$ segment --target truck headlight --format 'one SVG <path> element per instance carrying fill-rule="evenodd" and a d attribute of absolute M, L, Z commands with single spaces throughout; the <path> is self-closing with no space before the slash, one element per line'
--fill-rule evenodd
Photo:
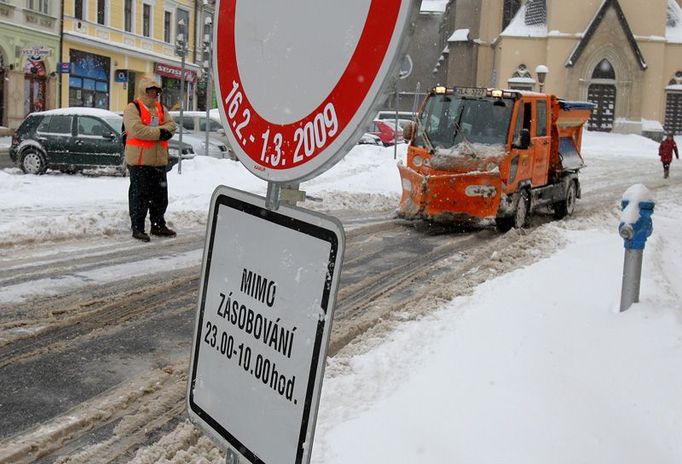
<path fill-rule="evenodd" d="M 180 153 L 179 154 L 179 149 L 175 148 L 169 148 L 169 155 L 175 157 L 179 157 Z"/>

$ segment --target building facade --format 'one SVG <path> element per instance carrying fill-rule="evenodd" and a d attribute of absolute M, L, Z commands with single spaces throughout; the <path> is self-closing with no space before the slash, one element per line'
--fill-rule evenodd
<path fill-rule="evenodd" d="M 59 59 L 61 5 L 47 0 L 1 0 L 0 5 L 0 125 L 16 128 L 29 112 L 53 108 L 58 106 L 58 80 L 57 66 Z"/>
<path fill-rule="evenodd" d="M 167 1 L 159 0 L 65 0 L 64 6 L 63 37 L 61 60 L 64 71 L 61 75 L 61 106 L 92 107 L 120 111 L 135 97 L 136 84 L 142 75 L 153 75 L 160 80 L 164 89 L 161 100 L 169 109 L 180 108 L 181 94 L 184 93 L 186 109 L 194 109 L 197 83 L 200 69 L 197 63 L 197 28 L 195 2 L 190 0 Z M 181 51 L 185 53 L 184 77 L 182 65 Z M 180 85 L 184 79 L 184 90 Z"/>
<path fill-rule="evenodd" d="M 597 105 L 589 124 L 591 130 L 645 134 L 658 139 L 665 130 L 681 134 L 682 128 L 682 0 L 572 0 L 449 0 L 440 21 L 438 33 L 438 47 L 442 52 L 437 61 L 425 65 L 433 69 L 431 84 L 515 88 L 549 92 L 568 99 L 589 100 Z"/>

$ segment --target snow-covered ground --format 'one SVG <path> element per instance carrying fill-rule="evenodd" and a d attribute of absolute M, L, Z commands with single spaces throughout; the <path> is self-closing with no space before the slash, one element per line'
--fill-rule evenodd
<path fill-rule="evenodd" d="M 583 151 L 588 165 L 582 174 L 583 196 L 573 219 L 538 226 L 532 233 L 546 234 L 544 258 L 534 264 L 487 281 L 468 295 L 459 297 L 428 317 L 403 323 L 385 339 L 349 356 L 339 355 L 329 361 L 324 382 L 312 462 L 320 464 L 436 462 L 479 463 L 682 463 L 682 374 L 679 363 L 682 358 L 682 245 L 678 239 L 682 218 L 682 162 L 673 161 L 671 178 L 664 182 L 655 142 L 637 136 L 585 133 Z M 14 168 L 0 171 L 0 245 L 77 237 L 101 237 L 108 240 L 133 240 L 128 236 L 127 179 L 107 176 L 66 175 L 52 172 L 42 176 L 25 176 Z M 334 168 L 301 188 L 323 202 L 305 202 L 307 207 L 371 209 L 397 207 L 401 185 L 391 149 L 358 146 Z M 618 312 L 623 261 L 623 243 L 617 232 L 617 202 L 605 213 L 581 215 L 581 209 L 616 179 L 627 184 L 629 176 L 650 187 L 657 204 L 653 218 L 654 230 L 645 252 L 640 301 L 623 313 Z M 181 232 L 204 226 L 211 192 L 221 183 L 263 195 L 266 187 L 236 162 L 199 157 L 170 172 L 169 221 Z M 399 149 L 398 158 L 404 156 L 404 146 Z"/>

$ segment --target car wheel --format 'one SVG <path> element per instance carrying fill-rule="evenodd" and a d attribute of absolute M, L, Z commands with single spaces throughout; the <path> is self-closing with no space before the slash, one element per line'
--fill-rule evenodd
<path fill-rule="evenodd" d="M 22 153 L 20 165 L 22 171 L 26 174 L 42 175 L 46 170 L 47 165 L 44 156 L 38 151 L 33 149 L 29 149 Z"/>

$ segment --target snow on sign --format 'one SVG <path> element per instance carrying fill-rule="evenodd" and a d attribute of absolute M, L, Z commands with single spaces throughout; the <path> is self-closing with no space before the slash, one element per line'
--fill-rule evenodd
<path fill-rule="evenodd" d="M 266 210 L 263 198 L 222 186 L 217 188 L 212 198 L 203 264 L 188 392 L 188 408 L 191 419 L 220 443 L 239 453 L 247 462 L 273 464 L 309 463 L 326 353 L 344 247 L 343 229 L 338 220 L 283 205 L 276 211 Z"/>
<path fill-rule="evenodd" d="M 241 162 L 255 175 L 267 181 L 280 182 L 301 181 L 311 178 L 327 169 L 344 156 L 356 137 L 364 131 L 363 122 L 378 99 L 387 77 L 396 75 L 405 41 L 403 33 L 411 22 L 417 0 L 218 0 L 215 39 L 214 65 L 220 114 L 230 143 Z"/>

